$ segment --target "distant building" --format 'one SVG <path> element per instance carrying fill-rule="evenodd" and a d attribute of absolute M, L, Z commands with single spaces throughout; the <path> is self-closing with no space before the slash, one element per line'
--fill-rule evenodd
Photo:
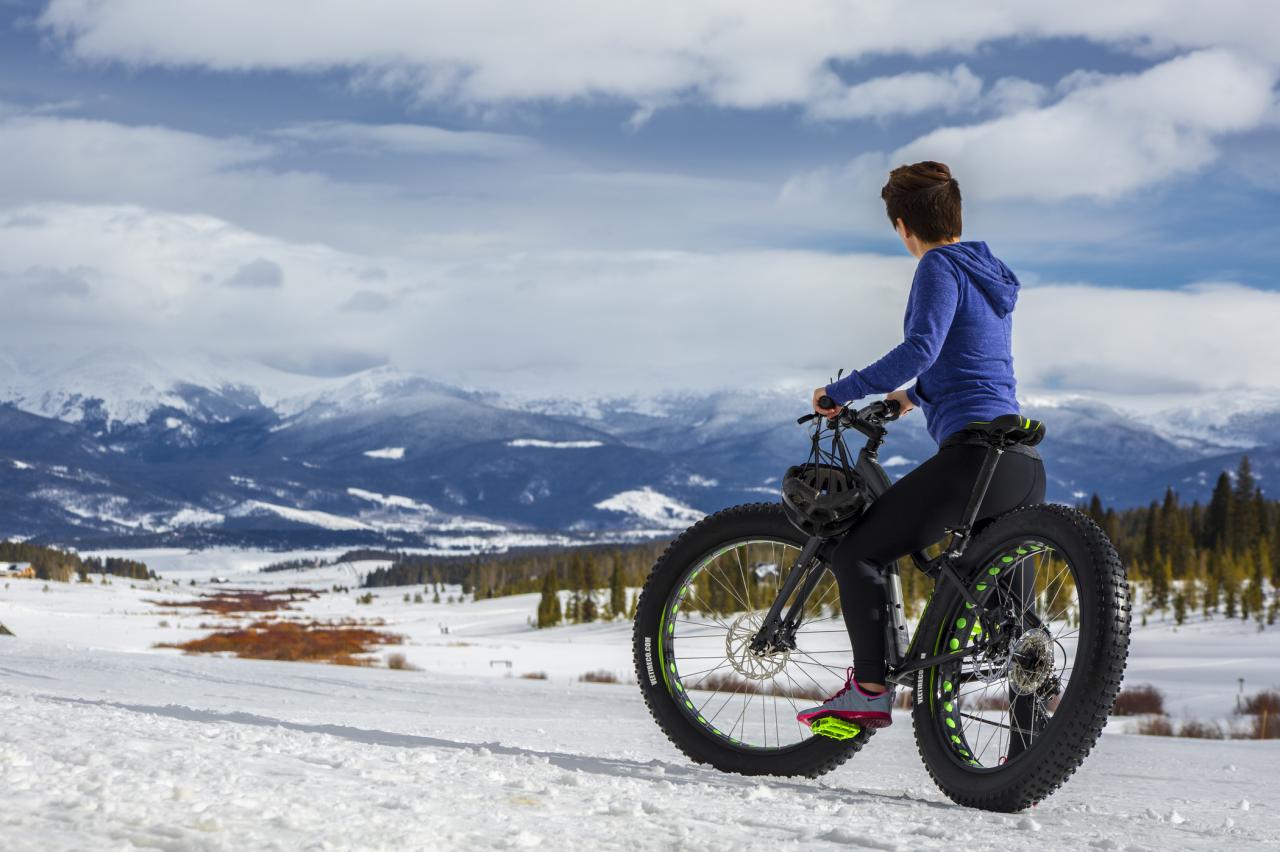
<path fill-rule="evenodd" d="M 36 575 L 34 567 L 30 564 L 24 563 L 0 563 L 0 575 L 6 579 L 12 578 L 27 579 L 34 579 Z"/>

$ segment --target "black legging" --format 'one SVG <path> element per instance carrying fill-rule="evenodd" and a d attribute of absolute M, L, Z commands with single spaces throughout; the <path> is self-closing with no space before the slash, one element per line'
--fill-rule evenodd
<path fill-rule="evenodd" d="M 945 528 L 959 525 L 987 449 L 981 445 L 959 444 L 946 446 L 888 488 L 844 536 L 834 551 L 832 568 L 838 582 L 842 609 L 854 651 L 855 675 L 860 682 L 883 683 L 886 675 L 886 577 L 883 566 L 942 539 Z M 1044 501 L 1046 482 L 1042 459 L 1007 451 L 1001 457 L 978 513 L 979 520 L 1003 513 L 1015 507 Z"/>

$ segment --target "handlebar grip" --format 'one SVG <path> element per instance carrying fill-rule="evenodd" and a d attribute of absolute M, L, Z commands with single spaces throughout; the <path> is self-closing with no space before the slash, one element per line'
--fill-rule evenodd
<path fill-rule="evenodd" d="M 819 398 L 817 402 L 820 407 L 827 410 L 839 408 L 839 404 L 829 396 L 825 394 Z"/>

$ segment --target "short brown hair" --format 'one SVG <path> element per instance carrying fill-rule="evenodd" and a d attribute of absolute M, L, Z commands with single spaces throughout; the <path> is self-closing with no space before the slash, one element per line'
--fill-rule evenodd
<path fill-rule="evenodd" d="M 902 165 L 892 170 L 888 181 L 881 192 L 890 222 L 896 227 L 896 219 L 901 218 L 909 231 L 927 243 L 960 238 L 962 230 L 961 196 L 958 182 L 953 178 L 947 165 L 933 161 L 924 161 L 910 165 Z"/>

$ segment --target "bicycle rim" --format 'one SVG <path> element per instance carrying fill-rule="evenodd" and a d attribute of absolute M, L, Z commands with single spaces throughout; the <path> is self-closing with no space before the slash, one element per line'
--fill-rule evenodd
<path fill-rule="evenodd" d="M 794 717 L 802 708 L 824 700 L 843 685 L 852 650 L 839 607 L 839 594 L 832 573 L 825 569 L 807 604 L 793 650 L 754 655 L 748 646 L 799 555 L 800 547 L 780 538 L 760 536 L 727 542 L 694 562 L 674 586 L 664 606 L 660 662 L 667 687 L 690 723 L 731 748 L 754 751 L 784 751 L 799 747 L 814 735 Z"/>
<path fill-rule="evenodd" d="M 1082 611 L 1078 572 L 1058 546 L 1043 536 L 1023 538 L 994 549 L 994 557 L 984 560 L 970 589 L 983 608 L 993 603 L 1013 618 L 1013 628 L 987 648 L 931 670 L 932 715 L 953 760 L 974 771 L 996 771 L 1026 755 L 1052 728 L 1057 709 L 1080 678 L 1075 677 L 1080 653 L 1081 619 L 1090 617 Z M 973 646 L 993 631 L 972 605 L 959 599 L 944 616 L 933 653 L 945 653 Z"/>

